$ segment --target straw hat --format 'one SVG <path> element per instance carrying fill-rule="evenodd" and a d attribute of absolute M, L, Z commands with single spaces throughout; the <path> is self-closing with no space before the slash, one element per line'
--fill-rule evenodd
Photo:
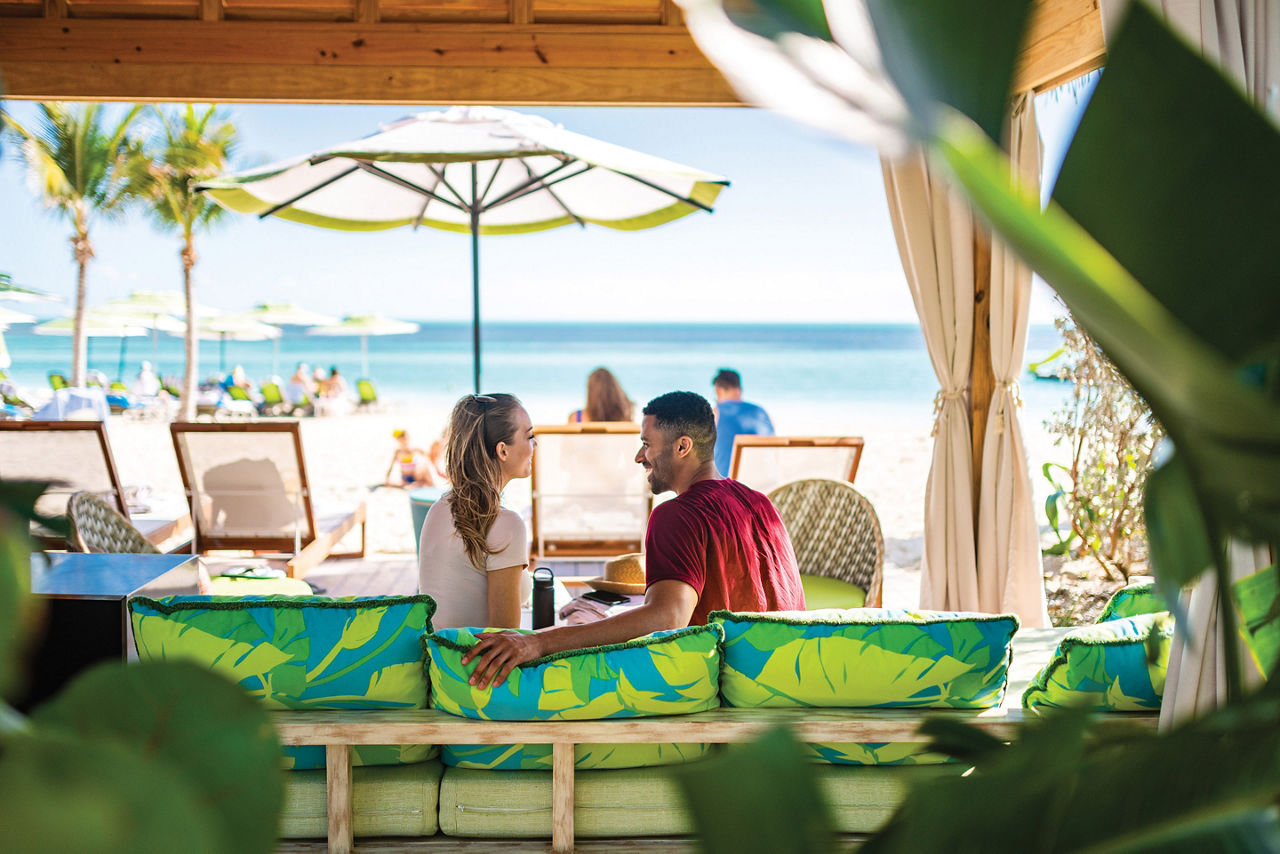
<path fill-rule="evenodd" d="M 586 584 L 594 589 L 614 593 L 632 595 L 644 594 L 646 589 L 645 578 L 644 558 L 641 553 L 624 554 L 605 562 L 604 576 L 587 580 Z"/>

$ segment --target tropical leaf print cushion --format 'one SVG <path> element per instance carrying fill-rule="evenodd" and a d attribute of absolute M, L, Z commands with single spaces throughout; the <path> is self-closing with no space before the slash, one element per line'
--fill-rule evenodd
<path fill-rule="evenodd" d="M 1169 603 L 1156 589 L 1154 579 L 1133 582 L 1118 590 L 1111 596 L 1096 622 L 1100 623 L 1111 620 L 1132 617 L 1144 614 L 1157 613 L 1170 610 Z"/>
<path fill-rule="evenodd" d="M 477 642 L 471 629 L 443 629 L 424 638 L 428 656 L 433 707 L 459 716 L 487 720 L 584 720 L 692 713 L 718 707 L 721 629 L 715 626 L 699 626 L 657 633 L 625 643 L 570 651 L 534 660 L 512 671 L 503 685 L 479 690 L 469 684 L 471 665 L 461 666 L 461 656 Z M 702 756 L 709 749 L 704 744 L 582 744 L 575 747 L 575 766 L 580 769 L 625 768 L 678 763 Z M 550 745 L 516 744 L 512 745 L 452 745 L 441 755 L 446 765 L 486 769 L 550 769 Z"/>
<path fill-rule="evenodd" d="M 1173 632 L 1173 620 L 1168 611 L 1099 623 L 1077 629 L 1064 636 L 1049 663 L 1037 674 L 1023 694 L 1022 703 L 1026 708 L 1084 708 L 1097 711 L 1152 711 L 1160 708 Z"/>
<path fill-rule="evenodd" d="M 129 602 L 138 657 L 144 660 L 188 659 L 227 676 L 271 709 L 358 709 L 425 708 L 427 690 L 420 639 L 429 628 L 436 604 L 426 595 L 401 597 L 256 597 L 174 596 L 161 599 L 135 598 Z M 376 745 L 353 749 L 353 764 L 393 764 L 422 761 L 435 753 L 431 745 Z M 319 746 L 285 747 L 285 767 L 302 768 L 324 767 L 324 750 Z"/>
<path fill-rule="evenodd" d="M 836 610 L 750 614 L 716 611 L 710 615 L 712 622 L 723 626 L 725 637 L 721 689 L 726 705 L 742 707 L 917 707 L 978 709 L 997 706 L 1003 697 L 1010 654 L 1010 641 L 1019 624 L 1014 615 L 871 609 Z"/>

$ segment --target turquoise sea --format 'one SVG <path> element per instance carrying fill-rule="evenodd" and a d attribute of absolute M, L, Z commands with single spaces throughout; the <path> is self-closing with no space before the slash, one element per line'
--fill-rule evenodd
<path fill-rule="evenodd" d="M 483 389 L 514 392 L 526 400 L 536 420 L 560 420 L 560 414 L 580 405 L 588 372 L 603 365 L 615 372 L 630 396 L 640 403 L 666 390 L 687 389 L 710 394 L 710 379 L 719 367 L 733 367 L 742 373 L 746 397 L 783 412 L 828 407 L 847 412 L 873 407 L 912 417 L 928 417 L 937 386 L 919 328 L 913 324 L 830 325 L 558 323 L 492 323 L 483 325 Z M 468 323 L 427 323 L 415 334 L 369 338 L 370 375 L 384 398 L 445 404 L 471 390 L 471 329 Z M 311 336 L 302 328 L 286 327 L 275 356 L 275 373 L 288 377 L 299 360 L 315 368 L 335 365 L 351 380 L 360 374 L 360 338 Z M 4 334 L 13 362 L 8 374 L 23 386 L 46 388 L 46 371 L 70 367 L 70 339 L 32 334 L 30 325 L 16 325 Z M 238 363 L 257 381 L 273 373 L 273 343 L 228 341 L 225 345 L 225 370 Z M 1029 416 L 1043 418 L 1065 395 L 1063 383 L 1034 381 L 1024 373 L 1022 391 Z M 89 365 L 115 379 L 119 371 L 120 339 L 91 339 Z M 162 375 L 181 373 L 182 339 L 161 333 L 155 345 L 155 359 Z M 1030 333 L 1026 359 L 1040 359 L 1060 346 L 1052 326 L 1033 326 Z M 126 343 L 126 384 L 135 373 L 141 360 L 154 358 L 151 338 L 132 338 Z M 213 377 L 220 372 L 220 342 L 200 342 L 201 375 Z"/>

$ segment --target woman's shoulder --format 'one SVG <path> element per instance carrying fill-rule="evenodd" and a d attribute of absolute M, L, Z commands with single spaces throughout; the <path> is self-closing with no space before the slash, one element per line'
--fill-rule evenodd
<path fill-rule="evenodd" d="M 505 507 L 500 507 L 492 529 L 494 531 L 513 531 L 518 530 L 523 531 L 525 528 L 525 523 L 520 514 L 513 510 Z"/>

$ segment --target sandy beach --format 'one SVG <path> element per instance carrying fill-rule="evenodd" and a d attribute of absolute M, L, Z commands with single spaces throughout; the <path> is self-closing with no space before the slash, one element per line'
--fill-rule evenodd
<path fill-rule="evenodd" d="M 922 412 L 918 418 L 881 414 L 872 410 L 861 412 L 853 428 L 842 419 L 805 412 L 779 411 L 771 413 L 780 430 L 799 435 L 862 435 L 866 446 L 855 485 L 877 508 L 886 544 L 885 606 L 904 607 L 917 605 L 925 485 L 931 459 L 931 412 Z M 369 502 L 369 551 L 374 554 L 412 554 L 414 549 L 409 503 L 404 490 L 382 486 L 392 451 L 391 430 L 403 427 L 414 433 L 415 441 L 424 444 L 437 435 L 448 414 L 444 406 L 404 401 L 390 403 L 382 412 L 307 418 L 301 420 L 304 451 L 317 503 Z M 148 485 L 155 496 L 180 497 L 183 490 L 166 422 L 136 421 L 113 416 L 107 426 L 119 473 L 124 485 Z M 1037 422 L 1024 425 L 1038 506 L 1042 504 L 1045 492 L 1038 474 L 1041 462 L 1059 456 Z M 549 423 L 559 410 L 554 402 L 525 401 L 536 423 Z M 512 483 L 504 500 L 516 508 L 528 503 L 528 480 Z"/>

